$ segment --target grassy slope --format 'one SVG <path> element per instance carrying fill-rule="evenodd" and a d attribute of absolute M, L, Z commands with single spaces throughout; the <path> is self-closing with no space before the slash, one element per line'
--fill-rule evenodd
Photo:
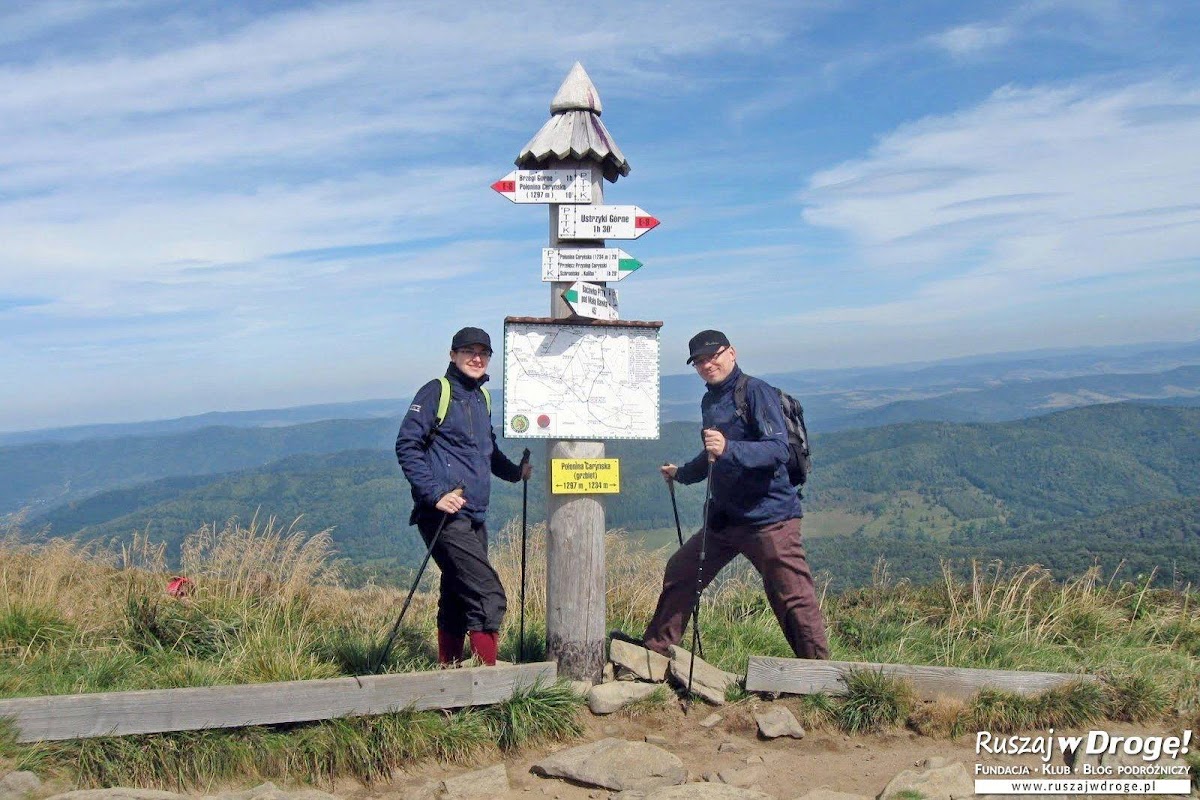
<path fill-rule="evenodd" d="M 400 592 L 387 589 L 348 590 L 339 586 L 328 537 L 288 533 L 277 528 L 234 528 L 190 536 L 181 549 L 197 590 L 186 603 L 165 596 L 162 549 L 144 545 L 120 554 L 90 551 L 64 541 L 0 547 L 0 643 L 0 696 L 287 680 L 351 674 L 361 670 L 392 621 Z M 1200 623 L 1194 613 L 1196 593 L 1148 589 L 1144 584 L 1109 581 L 1094 570 L 1057 584 L 1038 567 L 944 575 L 923 587 L 892 583 L 881 573 L 870 588 L 822 597 L 834 659 L 1094 673 L 1106 678 L 1101 687 L 1078 687 L 1028 701 L 987 692 L 969 704 L 914 705 L 903 687 L 865 675 L 852 682 L 851 695 L 841 700 L 820 696 L 803 701 L 806 725 L 835 725 L 852 732 L 906 724 L 930 735 L 950 735 L 981 727 L 999 731 L 1122 720 L 1196 723 L 1200 712 Z M 231 778 L 316 779 L 345 774 L 372 781 L 396 764 L 423 758 L 471 760 L 500 747 L 572 735 L 578 701 L 555 689 L 483 712 L 387 716 L 370 720 L 97 740 L 1 749 L 19 766 L 63 771 L 85 785 L 141 784 L 189 788 Z M 725 669 L 743 673 L 749 654 L 788 655 L 787 646 L 758 586 L 735 570 L 706 594 L 701 617 L 707 658 Z M 608 540 L 609 625 L 639 632 L 653 608 L 665 552 L 648 556 L 614 535 Z M 433 660 L 434 595 L 419 593 L 389 669 L 428 669 Z M 545 609 L 544 528 L 539 526 L 530 540 L 528 621 L 533 658 L 539 657 Z M 518 541 L 508 535 L 493 554 L 505 585 L 514 586 L 519 562 Z M 501 654 L 513 656 L 515 613 L 506 621 Z"/>

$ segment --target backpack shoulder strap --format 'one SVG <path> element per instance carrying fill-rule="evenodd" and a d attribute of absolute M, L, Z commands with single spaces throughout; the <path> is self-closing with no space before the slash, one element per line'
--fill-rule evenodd
<path fill-rule="evenodd" d="M 450 382 L 444 375 L 437 379 L 440 385 L 440 393 L 437 411 L 435 417 L 437 426 L 440 426 L 444 421 L 448 411 L 452 393 Z"/>
<path fill-rule="evenodd" d="M 445 376 L 437 378 L 440 385 L 440 393 L 436 416 L 436 424 L 439 426 L 443 423 L 448 412 L 452 394 L 451 384 Z M 490 392 L 487 388 L 480 387 L 489 416 L 492 414 L 492 404 Z"/>
<path fill-rule="evenodd" d="M 737 414 L 745 421 L 749 421 L 749 414 L 747 396 L 747 387 L 750 376 L 743 372 L 738 378 L 734 388 L 734 399 Z"/>

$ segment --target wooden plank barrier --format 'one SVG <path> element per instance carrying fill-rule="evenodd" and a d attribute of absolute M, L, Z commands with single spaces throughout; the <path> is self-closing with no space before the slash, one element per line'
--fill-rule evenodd
<path fill-rule="evenodd" d="M 746 689 L 752 691 L 803 694 L 829 693 L 844 694 L 846 690 L 845 677 L 852 670 L 881 672 L 885 675 L 907 681 L 922 701 L 944 698 L 967 700 L 984 688 L 988 688 L 1025 695 L 1036 694 L 1052 688 L 1079 681 L 1091 682 L 1098 679 L 1093 675 L 892 664 L 828 661 L 751 656 L 747 666 Z"/>
<path fill-rule="evenodd" d="M 423 710 L 493 704 L 511 697 L 514 691 L 540 680 L 548 684 L 557 678 L 557 666 L 553 661 L 509 666 L 483 667 L 425 672 L 272 683 L 19 698 L 0 701 L 0 718 L 10 718 L 17 729 L 19 742 L 47 741 L 79 738 L 288 723 L 387 713 L 405 709 Z"/>

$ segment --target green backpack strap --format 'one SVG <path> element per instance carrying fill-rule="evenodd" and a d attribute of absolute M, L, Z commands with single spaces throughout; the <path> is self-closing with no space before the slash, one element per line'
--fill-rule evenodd
<path fill-rule="evenodd" d="M 451 398 L 451 386 L 448 379 L 443 376 L 438 378 L 440 386 L 440 393 L 436 416 L 436 424 L 439 426 L 443 423 L 448 411 Z M 490 393 L 486 388 L 480 387 L 489 416 L 489 418 L 492 412 L 492 405 Z"/>
<path fill-rule="evenodd" d="M 439 427 L 443 422 L 448 412 L 451 395 L 451 387 L 449 381 L 446 377 L 442 376 L 437 379 L 440 385 L 440 393 L 436 416 L 435 414 L 436 423 Z"/>

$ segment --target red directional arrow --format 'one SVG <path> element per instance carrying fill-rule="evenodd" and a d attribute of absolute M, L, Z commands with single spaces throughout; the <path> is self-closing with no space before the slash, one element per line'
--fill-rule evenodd
<path fill-rule="evenodd" d="M 590 169 L 542 169 L 538 170 L 513 170 L 490 187 L 514 203 L 586 203 L 591 201 L 592 175 Z"/>

